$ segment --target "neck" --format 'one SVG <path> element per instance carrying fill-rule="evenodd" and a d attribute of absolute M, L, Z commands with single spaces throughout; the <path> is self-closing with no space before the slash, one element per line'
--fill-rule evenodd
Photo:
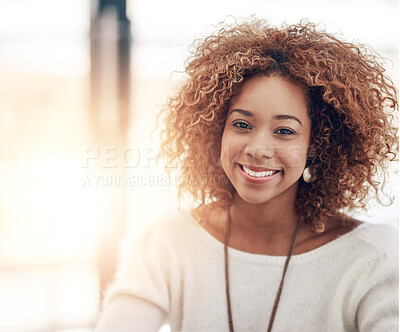
<path fill-rule="evenodd" d="M 288 247 L 291 241 L 298 219 L 295 210 L 295 200 L 284 200 L 255 205 L 247 202 L 242 199 L 236 193 L 231 208 L 231 242 L 233 246 L 239 247 L 243 250 L 251 252 L 271 254 L 272 255 L 286 255 Z"/>

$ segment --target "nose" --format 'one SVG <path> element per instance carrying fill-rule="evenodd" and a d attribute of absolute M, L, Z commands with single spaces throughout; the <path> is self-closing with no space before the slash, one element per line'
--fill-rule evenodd
<path fill-rule="evenodd" d="M 244 149 L 244 153 L 246 157 L 253 159 L 269 159 L 273 158 L 275 154 L 275 150 L 273 140 L 271 137 L 267 137 L 267 135 L 254 135 L 246 145 Z"/>

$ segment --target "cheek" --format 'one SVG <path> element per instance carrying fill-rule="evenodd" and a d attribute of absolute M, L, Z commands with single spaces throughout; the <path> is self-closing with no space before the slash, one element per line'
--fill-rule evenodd
<path fill-rule="evenodd" d="M 307 155 L 307 149 L 300 145 L 295 145 L 297 146 L 293 146 L 280 149 L 277 149 L 276 152 L 277 157 L 281 159 L 288 169 L 289 168 L 304 168 L 306 163 Z"/>
<path fill-rule="evenodd" d="M 240 152 L 240 140 L 237 140 L 234 135 L 230 135 L 229 131 L 224 131 L 221 142 L 221 153 L 220 158 L 223 164 L 229 163 L 228 162 L 235 156 Z"/>

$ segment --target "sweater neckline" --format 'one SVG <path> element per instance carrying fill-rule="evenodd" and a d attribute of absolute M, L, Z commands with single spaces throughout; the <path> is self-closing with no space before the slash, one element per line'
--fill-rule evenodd
<path fill-rule="evenodd" d="M 333 240 L 307 252 L 299 254 L 293 255 L 291 259 L 291 264 L 300 264 L 307 261 L 315 259 L 326 254 L 330 253 L 345 243 L 350 239 L 355 237 L 366 228 L 374 226 L 374 224 L 366 222 L 363 222 L 352 230 L 338 237 Z M 268 263 L 275 265 L 282 264 L 286 261 L 286 256 L 275 256 L 251 253 L 228 247 L 229 257 L 233 259 L 243 260 L 255 263 L 264 264 Z M 188 214 L 192 223 L 201 237 L 217 250 L 223 250 L 224 244 L 212 235 L 195 220 L 189 211 L 187 211 Z"/>

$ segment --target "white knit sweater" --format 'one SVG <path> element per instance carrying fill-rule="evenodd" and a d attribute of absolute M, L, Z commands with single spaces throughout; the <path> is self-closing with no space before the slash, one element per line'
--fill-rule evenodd
<path fill-rule="evenodd" d="M 127 236 L 123 245 L 122 258 L 115 282 L 108 290 L 103 311 L 96 328 L 96 332 L 139 332 L 156 331 L 167 321 L 172 331 L 199 332 L 228 331 L 225 289 L 223 244 L 210 235 L 207 231 L 197 224 L 188 212 L 176 212 L 154 224 L 138 237 Z M 386 225 L 364 223 L 352 231 L 318 248 L 303 254 L 292 256 L 273 327 L 273 332 L 331 332 L 348 331 L 377 332 L 398 331 L 398 242 L 396 229 Z M 266 331 L 272 307 L 286 257 L 252 254 L 229 248 L 231 298 L 234 328 L 236 332 L 247 331 L 251 332 Z"/>

